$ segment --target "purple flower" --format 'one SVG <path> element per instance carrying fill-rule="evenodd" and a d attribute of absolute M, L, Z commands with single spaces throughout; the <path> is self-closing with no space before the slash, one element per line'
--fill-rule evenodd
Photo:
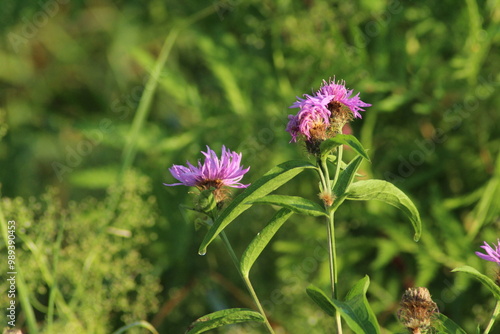
<path fill-rule="evenodd" d="M 311 97 L 303 103 L 300 111 L 295 115 L 289 115 L 289 122 L 286 129 L 292 136 L 292 142 L 295 142 L 300 134 L 304 135 L 309 141 L 312 137 L 316 138 L 320 137 L 324 140 L 326 135 L 326 131 L 330 123 L 330 118 L 331 112 L 322 106 L 316 99 Z"/>
<path fill-rule="evenodd" d="M 237 188 L 245 188 L 249 186 L 239 182 L 242 178 L 244 174 L 248 172 L 249 167 L 245 169 L 240 165 L 242 155 L 231 151 L 222 146 L 222 151 L 221 160 L 217 157 L 216 153 L 207 146 L 207 152 L 201 152 L 205 157 L 203 164 L 199 161 L 197 167 L 187 162 L 187 167 L 179 165 L 174 165 L 169 170 L 174 178 L 180 181 L 180 183 L 168 184 L 163 185 L 170 186 L 184 185 L 187 186 L 194 186 L 201 190 L 205 190 L 213 187 L 217 190 L 223 186 L 227 186 Z"/>
<path fill-rule="evenodd" d="M 349 108 L 356 118 L 362 118 L 361 114 L 357 111 L 365 111 L 360 107 L 368 107 L 372 105 L 364 102 L 359 99 L 359 93 L 352 97 L 353 90 L 348 90 L 345 86 L 345 81 L 340 81 L 336 84 L 334 78 L 333 82 L 331 79 L 329 83 L 324 80 L 322 85 L 316 94 L 320 97 L 325 100 L 329 100 L 329 103 L 334 102 L 333 101 L 341 103 Z"/>
<path fill-rule="evenodd" d="M 353 90 L 348 90 L 345 86 L 345 81 L 340 81 L 336 83 L 335 79 L 328 82 L 324 80 L 319 90 L 312 95 L 304 94 L 304 98 L 297 97 L 297 101 L 289 108 L 300 108 L 299 112 L 295 115 L 290 115 L 286 131 L 290 133 L 292 137 L 291 142 L 295 142 L 298 136 L 302 135 L 306 137 L 306 141 L 322 141 L 328 138 L 330 134 L 341 133 L 343 126 L 354 117 L 361 118 L 359 111 L 363 111 L 362 107 L 367 107 L 371 105 L 360 100 L 359 93 L 351 98 Z"/>
<path fill-rule="evenodd" d="M 500 239 L 497 239 L 497 244 L 494 249 L 489 245 L 487 244 L 489 243 L 484 242 L 484 246 L 480 246 L 486 251 L 487 255 L 479 252 L 475 252 L 476 255 L 481 258 L 485 260 L 495 262 L 499 265 L 500 265 Z"/>

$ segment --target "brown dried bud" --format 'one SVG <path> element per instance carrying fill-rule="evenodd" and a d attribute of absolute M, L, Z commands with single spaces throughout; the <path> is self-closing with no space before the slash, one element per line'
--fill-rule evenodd
<path fill-rule="evenodd" d="M 333 203 L 334 202 L 336 197 L 332 193 L 327 191 L 323 191 L 318 195 L 325 205 L 325 206 L 330 207 Z"/>
<path fill-rule="evenodd" d="M 439 312 L 437 305 L 432 301 L 431 296 L 427 288 L 423 287 L 417 288 L 410 288 L 406 290 L 402 297 L 400 304 L 400 309 L 398 312 L 398 318 L 403 325 L 412 333 L 416 334 L 421 333 L 430 327 L 434 314 Z"/>

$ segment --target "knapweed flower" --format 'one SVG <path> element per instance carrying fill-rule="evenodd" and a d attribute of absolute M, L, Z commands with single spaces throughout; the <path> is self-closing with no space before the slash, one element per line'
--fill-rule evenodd
<path fill-rule="evenodd" d="M 430 327 L 434 314 L 439 312 L 436 303 L 432 301 L 431 296 L 427 288 L 423 287 L 419 287 L 417 288 L 410 288 L 406 290 L 402 297 L 400 304 L 400 308 L 397 315 L 400 321 L 410 332 L 415 334 L 422 333 Z"/>
<path fill-rule="evenodd" d="M 207 152 L 200 152 L 206 157 L 202 164 L 198 159 L 198 164 L 196 167 L 187 161 L 187 166 L 173 165 L 169 170 L 173 177 L 180 181 L 180 183 L 168 184 L 163 184 L 167 186 L 174 186 L 181 185 L 197 187 L 201 191 L 212 189 L 216 200 L 218 203 L 225 199 L 224 186 L 236 188 L 246 188 L 250 184 L 243 184 L 239 182 L 248 171 L 250 167 L 244 169 L 241 165 L 242 154 L 231 151 L 222 146 L 222 154 L 220 160 L 214 151 L 207 145 Z"/>
<path fill-rule="evenodd" d="M 348 90 L 345 86 L 345 81 L 340 81 L 336 82 L 334 78 L 328 82 L 324 80 L 319 90 L 312 95 L 304 94 L 305 99 L 297 97 L 297 101 L 289 108 L 300 108 L 299 112 L 295 115 L 289 115 L 289 122 L 285 130 L 293 136 L 291 142 L 295 142 L 299 136 L 304 136 L 308 149 L 312 149 L 312 153 L 316 153 L 314 147 L 326 139 L 342 132 L 343 126 L 354 118 L 362 118 L 360 111 L 364 111 L 363 107 L 367 107 L 372 105 L 360 100 L 359 93 L 351 97 L 353 90 Z"/>
<path fill-rule="evenodd" d="M 484 246 L 480 246 L 486 251 L 487 255 L 480 252 L 475 252 L 476 255 L 482 259 L 489 261 L 496 262 L 499 266 L 500 264 L 500 239 L 497 239 L 497 243 L 496 247 L 494 244 L 494 248 L 489 245 L 488 243 L 484 242 Z"/>

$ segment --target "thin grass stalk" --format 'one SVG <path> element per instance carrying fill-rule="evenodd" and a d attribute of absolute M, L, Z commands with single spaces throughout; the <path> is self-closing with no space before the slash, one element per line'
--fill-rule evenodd
<path fill-rule="evenodd" d="M 54 249 L 53 264 L 53 281 L 50 287 L 50 291 L 48 304 L 47 321 L 47 332 L 52 333 L 52 328 L 54 316 L 55 302 L 57 295 L 59 291 L 57 283 L 57 272 L 59 256 L 62 240 L 64 232 L 64 219 L 62 219 L 58 232 Z"/>
<path fill-rule="evenodd" d="M 30 333 L 35 334 L 39 333 L 35 315 L 31 304 L 29 298 L 30 293 L 24 279 L 22 268 L 19 262 L 16 258 L 16 288 L 19 295 L 20 303 L 24 311 L 28 328 Z M 8 245 L 8 229 L 5 217 L 3 213 L 2 206 L 0 202 L 0 226 L 6 248 Z"/>

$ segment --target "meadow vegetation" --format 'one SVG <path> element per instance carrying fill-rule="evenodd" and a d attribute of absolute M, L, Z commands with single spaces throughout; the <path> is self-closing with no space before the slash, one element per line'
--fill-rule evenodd
<path fill-rule="evenodd" d="M 194 196 L 184 187 L 165 187 L 162 183 L 175 183 L 167 168 L 197 159 L 208 144 L 219 153 L 223 145 L 242 154 L 242 165 L 252 167 L 241 182 L 250 184 L 272 167 L 287 160 L 312 158 L 300 144 L 292 143 L 285 129 L 295 96 L 317 89 L 323 79 L 342 79 L 372 105 L 350 128 L 368 150 L 372 162 L 363 162 L 358 173 L 394 183 L 411 198 L 420 211 L 423 228 L 422 239 L 415 243 L 411 226 L 397 209 L 377 202 L 348 202 L 335 215 L 340 279 L 349 283 L 370 275 L 368 298 L 384 333 L 404 333 L 396 317 L 402 293 L 409 287 L 427 286 L 439 310 L 471 333 L 489 320 L 495 301 L 490 292 L 471 276 L 450 271 L 465 264 L 493 277 L 496 267 L 473 254 L 486 241 L 493 244 L 500 236 L 500 5 L 497 0 L 389 1 L 272 1 L 268 0 L 174 1 L 83 1 L 51 0 L 40 2 L 4 0 L 0 6 L 0 142 L 1 224 L 13 219 L 17 222 L 18 304 L 17 327 L 28 333 L 112 333 L 122 327 L 144 319 L 162 333 L 183 333 L 191 322 L 204 314 L 230 307 L 255 308 L 221 243 L 214 242 L 203 257 L 197 251 L 206 231 L 196 228 L 199 215 L 180 206 L 192 207 Z M 307 296 L 304 290 L 311 282 L 327 291 L 329 282 L 325 226 L 312 217 L 295 215 L 281 228 L 252 270 L 252 280 L 276 333 L 333 333 L 335 325 Z M 255 206 L 225 230 L 239 256 L 276 210 L 268 206 Z M 314 172 L 304 172 L 276 193 L 297 194 L 319 202 Z M 264 333 L 264 327 L 242 324 L 220 329 L 213 333 Z M 8 285 L 0 281 L 0 305 L 6 306 Z M 4 235 L 0 245 L 1 261 L 7 252 Z M 148 332 L 135 326 L 130 332 Z M 338 293 L 343 297 L 349 284 Z"/>

